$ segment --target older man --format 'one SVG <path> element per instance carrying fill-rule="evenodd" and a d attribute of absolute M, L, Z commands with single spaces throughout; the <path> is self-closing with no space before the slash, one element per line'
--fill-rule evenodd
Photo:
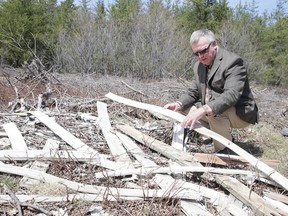
<path fill-rule="evenodd" d="M 258 109 L 250 88 L 246 69 L 242 59 L 237 55 L 218 46 L 213 32 L 207 29 L 201 29 L 192 33 L 190 40 L 190 44 L 194 54 L 198 60 L 194 66 L 194 79 L 190 87 L 186 93 L 181 96 L 177 102 L 165 105 L 164 107 L 171 110 L 178 111 L 190 110 L 182 123 L 183 127 L 193 129 L 196 122 L 200 121 L 202 125 L 232 141 L 231 128 L 242 128 L 246 127 L 250 124 L 254 124 L 258 122 Z M 222 153 L 229 153 L 229 150 L 222 144 L 214 140 L 214 144 L 215 152 Z"/>

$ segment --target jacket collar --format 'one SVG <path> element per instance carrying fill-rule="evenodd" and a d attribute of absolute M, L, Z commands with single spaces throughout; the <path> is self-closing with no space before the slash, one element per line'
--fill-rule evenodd
<path fill-rule="evenodd" d="M 208 79 L 209 81 L 210 79 L 215 73 L 219 67 L 223 58 L 223 49 L 222 49 L 218 46 L 216 55 L 211 68 Z"/>

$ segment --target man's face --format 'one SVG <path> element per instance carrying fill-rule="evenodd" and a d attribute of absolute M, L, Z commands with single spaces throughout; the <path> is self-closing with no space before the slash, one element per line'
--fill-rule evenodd
<path fill-rule="evenodd" d="M 192 44 L 192 49 L 194 54 L 199 61 L 205 65 L 210 65 L 213 61 L 215 57 L 216 53 L 216 50 L 217 46 L 215 41 L 211 42 L 211 43 L 207 41 L 207 39 L 203 37 L 201 37 L 197 42 Z"/>

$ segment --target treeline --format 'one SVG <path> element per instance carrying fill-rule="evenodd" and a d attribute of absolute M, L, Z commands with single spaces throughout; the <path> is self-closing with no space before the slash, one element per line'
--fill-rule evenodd
<path fill-rule="evenodd" d="M 195 61 L 189 43 L 190 34 L 196 29 L 209 28 L 215 32 L 221 46 L 237 53 L 243 57 L 249 69 L 250 79 L 261 84 L 288 86 L 288 33 L 287 0 L 278 0 L 276 9 L 270 13 L 258 14 L 256 1 L 251 4 L 239 5 L 235 8 L 229 8 L 227 0 L 188 0 L 184 1 L 158 0 L 115 0 L 110 5 L 106 5 L 104 0 L 93 1 L 83 0 L 77 6 L 73 0 L 66 0 L 59 2 L 55 0 L 0 0 L 0 55 L 1 65 L 9 65 L 15 67 L 21 67 L 25 61 L 29 62 L 37 58 L 51 71 L 64 73 L 99 74 L 136 77 L 142 79 L 159 79 L 173 77 L 189 78 L 192 74 L 192 67 Z"/>

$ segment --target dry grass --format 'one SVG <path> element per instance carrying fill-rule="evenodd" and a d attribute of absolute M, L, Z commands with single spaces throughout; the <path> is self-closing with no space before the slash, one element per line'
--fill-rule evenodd
<path fill-rule="evenodd" d="M 265 159 L 278 160 L 280 161 L 279 165 L 276 169 L 282 174 L 287 177 L 288 177 L 288 138 L 283 136 L 279 133 L 279 130 L 268 124 L 264 124 L 261 126 L 259 125 L 255 130 L 254 136 L 254 140 L 256 140 L 263 153 L 262 152 L 261 158 Z"/>

